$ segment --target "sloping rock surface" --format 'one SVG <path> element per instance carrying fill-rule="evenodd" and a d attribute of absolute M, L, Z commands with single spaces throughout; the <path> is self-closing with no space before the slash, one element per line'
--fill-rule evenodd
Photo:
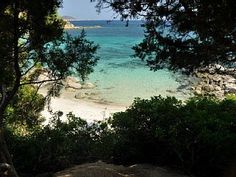
<path fill-rule="evenodd" d="M 54 177 L 186 177 L 188 176 L 178 174 L 169 170 L 167 170 L 163 168 L 158 167 L 149 165 L 137 164 L 139 165 L 134 165 L 127 167 L 122 166 L 118 165 L 108 164 L 101 162 L 97 162 L 95 163 L 90 163 L 76 166 L 63 171 L 59 172 L 54 175 Z"/>

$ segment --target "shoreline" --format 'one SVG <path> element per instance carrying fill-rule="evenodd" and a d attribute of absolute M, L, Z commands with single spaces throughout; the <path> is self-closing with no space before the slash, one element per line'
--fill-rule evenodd
<path fill-rule="evenodd" d="M 75 25 L 70 22 L 72 21 L 64 20 L 65 23 L 64 28 L 66 30 L 81 29 L 94 29 L 101 28 L 103 27 L 98 25 L 92 26 L 75 26 Z"/>
<path fill-rule="evenodd" d="M 85 99 L 81 98 L 82 99 L 76 99 L 75 96 L 75 92 L 69 91 L 63 89 L 60 96 L 51 98 L 50 106 L 53 112 L 62 111 L 63 113 L 62 117 L 61 118 L 62 121 L 66 121 L 66 114 L 72 112 L 76 117 L 80 117 L 88 122 L 100 121 L 110 117 L 115 113 L 118 112 L 127 110 L 127 106 L 123 105 L 117 105 L 113 103 L 101 102 L 94 100 Z M 46 106 L 45 106 L 44 110 L 40 113 L 45 117 L 45 124 L 47 124 L 53 115 L 49 113 Z M 45 96 L 47 92 L 47 88 L 43 87 L 44 88 L 40 88 L 39 93 Z"/>
<path fill-rule="evenodd" d="M 65 30 L 69 30 L 78 29 L 95 29 L 102 28 L 102 26 L 97 25 L 95 26 L 76 26 L 64 27 Z"/>

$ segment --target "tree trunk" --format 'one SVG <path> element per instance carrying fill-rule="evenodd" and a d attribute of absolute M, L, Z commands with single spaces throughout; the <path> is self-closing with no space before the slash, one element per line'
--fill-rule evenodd
<path fill-rule="evenodd" d="M 0 166 L 1 164 L 0 169 L 0 176 L 13 177 L 18 177 L 18 175 L 13 165 L 12 158 L 8 150 L 4 135 L 4 128 L 2 127 L 0 127 Z"/>
<path fill-rule="evenodd" d="M 13 5 L 14 12 L 13 13 L 14 17 L 13 28 L 14 29 L 13 34 L 13 57 L 12 64 L 14 71 L 15 79 L 13 82 L 13 86 L 11 90 L 7 92 L 6 85 L 5 87 L 4 83 L 0 83 L 0 113 L 0 177 L 4 176 L 9 177 L 18 177 L 18 175 L 14 167 L 12 160 L 12 158 L 8 150 L 7 144 L 5 140 L 4 131 L 4 114 L 8 104 L 9 104 L 12 99 L 20 87 L 21 73 L 19 62 L 19 45 L 18 47 L 20 35 L 19 30 L 20 32 L 19 25 L 19 2 L 20 1 L 16 0 Z M 2 174 L 2 169 L 4 174 Z"/>

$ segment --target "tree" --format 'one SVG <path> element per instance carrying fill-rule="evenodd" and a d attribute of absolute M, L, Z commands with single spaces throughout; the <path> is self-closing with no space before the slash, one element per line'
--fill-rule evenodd
<path fill-rule="evenodd" d="M 75 71 L 79 72 L 82 79 L 85 79 L 86 75 L 93 71 L 92 67 L 95 65 L 98 59 L 95 55 L 98 46 L 85 39 L 85 34 L 83 33 L 79 36 L 74 38 L 63 33 L 64 21 L 57 16 L 56 12 L 63 2 L 60 0 L 28 0 L 1 0 L 0 7 L 0 77 L 0 163 L 11 169 L 9 176 L 18 176 L 15 170 L 12 162 L 12 158 L 8 150 L 4 137 L 4 132 L 6 116 L 6 111 L 16 95 L 21 86 L 33 84 L 38 87 L 45 82 L 52 82 L 51 94 L 58 93 L 60 81 Z M 44 68 L 47 68 L 48 74 L 48 78 L 43 80 L 36 80 Z"/>
<path fill-rule="evenodd" d="M 184 69 L 185 73 L 190 73 L 196 69 L 211 65 L 212 64 L 222 64 L 228 66 L 235 62 L 236 58 L 236 12 L 235 10 L 236 6 L 235 1 L 231 0 L 148 0 L 98 0 L 97 8 L 100 9 L 109 5 L 113 10 L 121 15 L 122 19 L 141 18 L 145 20 L 145 37 L 143 41 L 134 47 L 137 56 L 146 61 L 151 68 L 155 70 L 161 68 L 166 67 L 172 70 Z"/>
<path fill-rule="evenodd" d="M 23 136 L 31 133 L 39 129 L 45 120 L 41 113 L 43 110 L 46 103 L 45 97 L 41 94 L 37 93 L 38 91 L 35 86 L 31 85 L 26 85 L 24 86 L 19 88 L 18 92 L 16 94 L 5 112 L 4 118 L 4 123 L 6 128 L 10 130 L 15 134 Z"/>

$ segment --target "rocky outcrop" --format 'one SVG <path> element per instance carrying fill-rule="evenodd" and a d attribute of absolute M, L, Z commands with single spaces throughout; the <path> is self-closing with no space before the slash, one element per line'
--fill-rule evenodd
<path fill-rule="evenodd" d="M 65 24 L 64 29 L 75 29 L 79 27 L 74 26 L 72 23 L 67 20 L 63 20 L 65 21 Z"/>
<path fill-rule="evenodd" d="M 179 174 L 170 170 L 169 170 L 155 166 L 150 165 L 138 164 L 126 167 L 124 166 L 118 165 L 108 164 L 101 162 L 97 162 L 95 163 L 91 163 L 75 166 L 69 169 L 59 172 L 54 175 L 54 177 L 187 177 L 187 176 Z"/>
<path fill-rule="evenodd" d="M 76 99 L 81 99 L 86 98 L 86 94 L 82 92 L 78 92 L 80 93 L 76 93 L 75 96 Z"/>
<path fill-rule="evenodd" d="M 81 89 L 82 88 L 82 84 L 79 82 L 81 81 L 79 81 L 74 77 L 69 76 L 65 79 L 64 83 L 65 89 L 76 89 L 74 90 Z"/>
<path fill-rule="evenodd" d="M 83 83 L 75 78 L 75 77 L 68 76 L 64 81 L 63 84 L 64 85 L 66 90 L 76 91 L 82 89 L 93 89 L 97 86 L 89 82 L 85 83 Z"/>
<path fill-rule="evenodd" d="M 68 30 L 77 29 L 94 29 L 101 28 L 103 27 L 98 25 L 92 26 L 77 26 L 73 25 L 70 21 L 64 19 L 65 23 L 64 29 Z"/>
<path fill-rule="evenodd" d="M 68 76 L 67 78 L 58 83 L 62 88 L 62 90 L 64 90 L 67 92 L 71 92 L 74 94 L 74 98 L 79 99 L 95 99 L 95 100 L 99 99 L 98 95 L 100 94 L 94 90 L 96 87 L 96 85 L 92 83 L 88 82 L 83 83 L 75 77 L 71 76 Z M 50 71 L 45 69 L 41 71 L 40 72 L 35 81 L 39 81 L 38 82 L 52 79 L 48 76 L 50 76 Z M 43 82 L 43 84 L 40 84 L 41 88 L 45 88 L 47 91 L 50 87 L 51 88 L 53 82 Z"/>
<path fill-rule="evenodd" d="M 215 67 L 209 69 L 205 69 L 199 70 L 194 73 L 194 75 L 198 80 L 199 81 L 195 83 L 192 88 L 193 92 L 198 95 L 212 95 L 217 97 L 218 98 L 222 99 L 228 94 L 236 94 L 236 73 L 234 68 L 224 68 L 224 67 L 220 65 L 216 65 Z"/>
<path fill-rule="evenodd" d="M 81 88 L 84 89 L 92 89 L 96 87 L 94 84 L 90 83 L 84 83 Z"/>

